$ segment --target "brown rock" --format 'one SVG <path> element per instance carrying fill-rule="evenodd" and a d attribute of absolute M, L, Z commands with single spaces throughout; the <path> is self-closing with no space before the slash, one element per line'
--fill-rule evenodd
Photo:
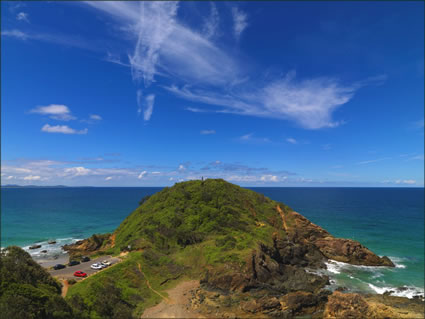
<path fill-rule="evenodd" d="M 367 302 L 358 294 L 346 293 L 346 294 L 336 291 L 329 297 L 325 309 L 323 318 L 335 318 L 358 319 L 368 319 L 369 317 L 367 316 L 369 309 Z"/>
<path fill-rule="evenodd" d="M 358 242 L 348 239 L 330 237 L 326 237 L 321 239 L 317 239 L 314 243 L 327 258 L 356 265 L 377 266 L 387 266 L 394 267 L 394 265 L 389 258 L 385 256 L 381 258 L 365 247 Z"/>

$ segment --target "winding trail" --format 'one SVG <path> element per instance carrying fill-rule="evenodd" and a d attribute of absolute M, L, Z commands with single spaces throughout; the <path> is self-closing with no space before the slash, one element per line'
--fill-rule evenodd
<path fill-rule="evenodd" d="M 152 287 L 147 277 L 142 270 L 141 267 L 140 263 L 136 263 L 138 264 L 138 268 L 139 270 L 146 280 L 146 283 L 149 289 L 151 290 L 162 298 L 168 303 L 170 304 L 171 302 L 171 300 L 163 295 L 159 292 L 153 288 Z"/>
<path fill-rule="evenodd" d="M 62 289 L 61 294 L 62 297 L 66 297 L 68 291 L 69 285 L 68 280 L 64 279 L 66 280 L 63 280 L 63 285 Z"/>

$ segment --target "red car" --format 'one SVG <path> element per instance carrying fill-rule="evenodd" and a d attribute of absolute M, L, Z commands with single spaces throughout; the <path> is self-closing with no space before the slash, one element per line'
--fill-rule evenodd
<path fill-rule="evenodd" d="M 85 277 L 88 275 L 84 272 L 80 271 L 76 271 L 74 274 L 74 276 L 79 277 Z"/>

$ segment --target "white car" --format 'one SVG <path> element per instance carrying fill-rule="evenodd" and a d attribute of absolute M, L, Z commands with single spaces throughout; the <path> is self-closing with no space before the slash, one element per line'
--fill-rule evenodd
<path fill-rule="evenodd" d="M 98 263 L 95 263 L 90 266 L 90 267 L 95 270 L 99 270 L 105 267 L 103 266 L 102 265 Z"/>
<path fill-rule="evenodd" d="M 111 264 L 112 263 L 106 260 L 105 260 L 100 263 L 106 267 L 110 266 Z"/>

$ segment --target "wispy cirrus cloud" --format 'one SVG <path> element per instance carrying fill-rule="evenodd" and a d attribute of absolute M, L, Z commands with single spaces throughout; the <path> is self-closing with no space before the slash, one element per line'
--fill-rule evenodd
<path fill-rule="evenodd" d="M 247 18 L 247 14 L 237 7 L 233 7 L 232 9 L 233 21 L 233 32 L 236 39 L 239 40 L 243 31 L 245 30 L 248 25 Z"/>
<path fill-rule="evenodd" d="M 210 2 L 210 15 L 206 18 L 204 19 L 204 23 L 202 28 L 202 32 L 206 39 L 209 39 L 214 37 L 217 36 L 220 18 L 216 4 L 214 2 Z"/>
<path fill-rule="evenodd" d="M 82 135 L 87 134 L 88 130 L 87 128 L 81 130 L 77 130 L 70 127 L 66 125 L 53 125 L 45 124 L 41 129 L 42 132 L 51 133 L 71 134 L 80 134 Z"/>
<path fill-rule="evenodd" d="M 47 33 L 31 31 L 24 31 L 17 29 L 3 30 L 0 34 L 4 37 L 14 38 L 20 40 L 28 41 L 32 40 L 46 42 L 64 46 L 69 47 L 73 47 L 86 50 L 98 52 L 101 52 L 105 49 L 98 43 L 94 44 L 96 42 L 92 40 L 90 41 L 85 39 L 79 36 L 72 35 L 51 33 Z"/>
<path fill-rule="evenodd" d="M 153 110 L 153 99 L 147 99 L 152 93 L 148 91 L 161 77 L 161 86 L 179 98 L 211 106 L 215 109 L 209 111 L 284 120 L 296 123 L 300 127 L 311 130 L 338 127 L 346 122 L 333 118 L 334 112 L 352 99 L 357 90 L 364 86 L 382 83 L 386 76 L 373 77 L 353 83 L 344 83 L 334 76 L 320 77 L 296 78 L 295 73 L 282 70 L 286 76 L 261 82 L 258 74 L 248 74 L 248 68 L 235 52 L 221 43 L 215 43 L 214 38 L 221 17 L 216 4 L 212 2 L 210 12 L 201 26 L 191 27 L 178 15 L 181 8 L 178 1 L 125 2 L 107 2 L 85 1 L 86 6 L 111 16 L 118 25 L 114 26 L 126 35 L 116 41 L 120 43 L 125 38 L 129 47 L 124 49 L 119 45 L 114 53 L 79 37 L 71 37 L 23 32 L 18 30 L 6 30 L 1 33 L 5 36 L 11 36 L 25 40 L 34 39 L 60 44 L 101 51 L 107 54 L 107 61 L 130 66 L 133 79 L 137 86 L 138 93 L 143 88 L 143 94 L 147 100 L 141 101 L 138 96 L 138 113 L 143 112 L 141 105 L 145 105 L 144 121 L 150 120 Z M 247 14 L 234 5 L 232 11 L 234 38 L 239 39 L 248 26 Z M 205 109 L 205 105 L 190 109 L 196 111 Z M 128 63 L 120 58 L 128 53 Z"/>
<path fill-rule="evenodd" d="M 149 121 L 151 117 L 152 116 L 155 99 L 155 95 L 153 94 L 149 94 L 145 99 L 145 108 L 143 113 L 145 122 L 146 121 Z"/>
<path fill-rule="evenodd" d="M 385 160 L 392 159 L 389 157 L 384 157 L 386 158 L 382 158 L 370 160 L 361 161 L 356 163 L 358 165 L 363 165 L 373 163 L 380 162 Z"/>
<path fill-rule="evenodd" d="M 188 86 L 178 87 L 174 85 L 165 88 L 176 95 L 185 99 L 193 101 L 221 107 L 213 111 L 220 113 L 233 113 L 242 115 L 289 120 L 293 121 L 303 128 L 310 129 L 332 128 L 344 124 L 343 120 L 336 121 L 332 119 L 333 112 L 339 107 L 349 102 L 360 85 L 356 84 L 347 86 L 332 78 L 320 78 L 304 80 L 295 80 L 295 72 L 290 72 L 284 78 L 268 83 L 261 87 L 235 89 L 231 92 L 219 93 L 202 89 L 192 89 Z"/>

